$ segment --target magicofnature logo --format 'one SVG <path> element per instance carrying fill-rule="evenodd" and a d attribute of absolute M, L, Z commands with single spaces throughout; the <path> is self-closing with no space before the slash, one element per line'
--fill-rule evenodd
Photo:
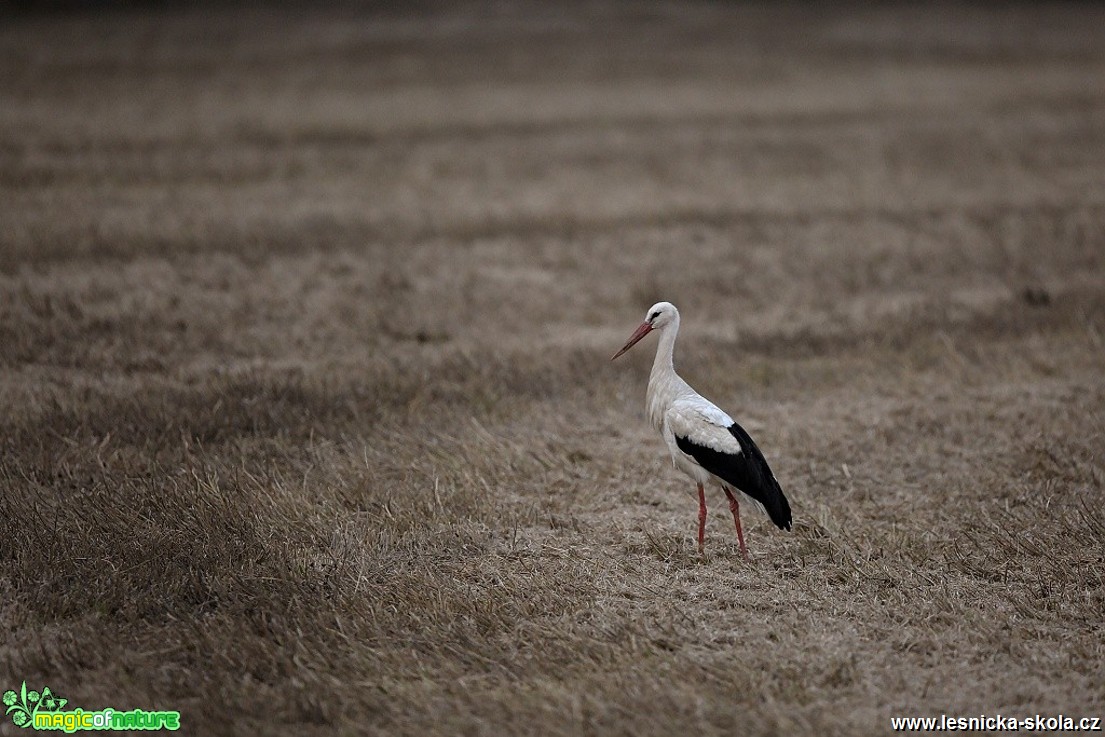
<path fill-rule="evenodd" d="M 18 691 L 8 690 L 3 693 L 2 701 L 8 715 L 16 726 L 41 730 L 62 731 L 69 733 L 81 730 L 178 730 L 180 726 L 180 715 L 178 711 L 119 710 L 110 708 L 88 712 L 82 709 L 64 710 L 68 700 L 57 696 L 47 686 L 40 691 L 28 690 L 25 680 Z"/>

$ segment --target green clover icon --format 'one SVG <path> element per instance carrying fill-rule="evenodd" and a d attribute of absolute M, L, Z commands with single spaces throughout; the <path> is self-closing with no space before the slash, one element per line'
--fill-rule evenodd
<path fill-rule="evenodd" d="M 19 726 L 23 726 L 27 722 L 28 718 L 26 713 L 22 711 L 16 711 L 12 716 L 12 720 L 15 725 Z"/>
<path fill-rule="evenodd" d="M 4 693 L 2 699 L 4 706 L 12 706 L 16 704 L 18 696 L 14 690 L 9 690 Z"/>
<path fill-rule="evenodd" d="M 26 697 L 29 704 L 33 704 L 39 701 L 40 695 L 37 691 L 32 691 L 28 692 Z"/>

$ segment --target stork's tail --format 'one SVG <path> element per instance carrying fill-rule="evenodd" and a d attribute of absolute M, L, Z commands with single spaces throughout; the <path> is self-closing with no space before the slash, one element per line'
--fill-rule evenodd
<path fill-rule="evenodd" d="M 748 465 L 740 480 L 744 484 L 737 484 L 740 489 L 760 503 L 771 520 L 778 528 L 790 531 L 792 524 L 792 515 L 789 503 L 761 451 L 745 430 L 735 422 L 729 429 L 748 455 Z"/>

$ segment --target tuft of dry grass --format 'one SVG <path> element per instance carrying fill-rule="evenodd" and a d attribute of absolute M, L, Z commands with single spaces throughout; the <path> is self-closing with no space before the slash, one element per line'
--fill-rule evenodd
<path fill-rule="evenodd" d="M 757 5 L 663 5 L 548 8 L 427 5 L 409 16 L 349 6 L 34 12 L 7 12 L 0 34 L 0 392 L 0 685 L 45 684 L 78 707 L 179 709 L 188 734 L 758 734 L 887 731 L 891 715 L 1101 715 L 1105 708 L 1105 459 L 1105 125 L 1105 20 L 1097 6 L 822 9 Z M 686 318 L 677 358 L 686 378 L 740 419 L 762 446 L 796 510 L 791 535 L 753 516 L 747 527 L 754 564 L 742 563 L 722 499 L 712 499 L 705 558 L 694 551 L 696 501 L 642 418 L 649 343 L 611 367 L 607 358 L 656 299 L 676 301 Z"/>

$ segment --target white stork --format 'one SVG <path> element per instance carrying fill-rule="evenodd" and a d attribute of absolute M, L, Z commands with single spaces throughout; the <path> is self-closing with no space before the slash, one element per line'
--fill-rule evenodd
<path fill-rule="evenodd" d="M 696 481 L 699 500 L 698 548 L 703 553 L 707 513 L 704 486 L 711 482 L 718 484 L 727 495 L 743 557 L 749 560 L 741 526 L 738 501 L 732 490 L 739 490 L 761 506 L 776 526 L 787 531 L 791 528 L 791 510 L 779 484 L 761 452 L 746 431 L 721 409 L 697 393 L 676 373 L 673 363 L 673 352 L 681 318 L 676 307 L 668 302 L 659 302 L 650 308 L 644 321 L 611 360 L 618 358 L 650 332 L 657 330 L 660 334 L 657 350 L 647 387 L 646 406 L 650 422 L 661 434 L 669 449 L 674 466 Z"/>

